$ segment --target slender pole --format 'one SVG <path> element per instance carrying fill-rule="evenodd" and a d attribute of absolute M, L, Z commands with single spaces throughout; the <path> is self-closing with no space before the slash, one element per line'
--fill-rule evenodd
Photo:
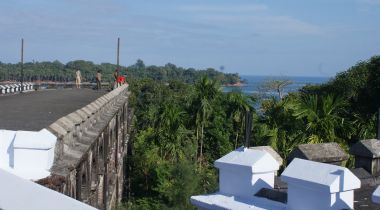
<path fill-rule="evenodd" d="M 119 62 L 120 48 L 120 38 L 118 38 L 117 49 L 117 70 L 119 70 L 120 66 L 119 67 Z"/>
<path fill-rule="evenodd" d="M 380 107 L 378 111 L 377 127 L 377 136 L 376 136 L 379 141 L 380 139 Z"/>
<path fill-rule="evenodd" d="M 22 37 L 21 42 L 21 92 L 23 92 L 24 88 L 23 86 L 24 78 L 23 64 L 24 60 L 24 40 Z"/>
<path fill-rule="evenodd" d="M 248 148 L 250 147 L 250 139 L 252 127 L 252 117 L 251 112 L 247 111 L 245 117 L 245 147 Z"/>

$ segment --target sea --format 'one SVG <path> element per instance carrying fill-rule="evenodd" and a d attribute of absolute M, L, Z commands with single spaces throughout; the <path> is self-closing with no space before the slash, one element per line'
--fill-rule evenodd
<path fill-rule="evenodd" d="M 263 94 L 270 96 L 276 96 L 278 93 L 271 91 L 263 92 L 262 86 L 266 81 L 275 80 L 289 80 L 293 83 L 284 88 L 284 96 L 290 92 L 294 92 L 307 85 L 316 85 L 325 83 L 329 81 L 332 77 L 316 77 L 294 76 L 261 76 L 245 75 L 241 75 L 241 79 L 246 83 L 239 87 L 224 87 L 224 92 L 236 91 L 240 91 L 248 95 Z"/>

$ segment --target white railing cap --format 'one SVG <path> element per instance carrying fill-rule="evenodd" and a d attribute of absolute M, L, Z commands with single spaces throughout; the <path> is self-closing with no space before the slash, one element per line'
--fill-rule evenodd
<path fill-rule="evenodd" d="M 373 193 L 372 196 L 372 201 L 375 203 L 380 204 L 380 187 L 379 185 Z"/>
<path fill-rule="evenodd" d="M 95 210 L 97 209 L 58 192 L 45 187 L 28 180 L 21 178 L 10 173 L 0 168 L 0 195 L 2 195 L 0 198 L 1 208 L 12 210 L 13 209 L 46 209 L 65 210 L 69 209 L 74 210 Z"/>
<path fill-rule="evenodd" d="M 16 136 L 14 142 L 14 148 L 19 149 L 19 148 L 30 149 L 43 149 L 47 150 L 53 148 L 56 142 L 56 136 L 52 134 L 52 133 L 45 129 L 42 129 L 42 130 L 38 132 L 28 131 L 17 131 Z"/>
<path fill-rule="evenodd" d="M 244 168 L 248 168 L 254 173 L 258 173 L 276 171 L 279 169 L 279 164 L 268 152 L 241 147 L 231 152 L 219 159 L 215 161 L 214 166 L 220 169 L 225 169 Z"/>
<path fill-rule="evenodd" d="M 295 158 L 288 166 L 284 171 L 281 176 L 281 180 L 292 184 L 297 185 L 314 190 L 322 191 L 327 190 L 331 193 L 347 191 L 360 188 L 361 184 L 360 180 L 349 170 L 343 167 L 329 164 L 322 163 L 306 160 Z"/>

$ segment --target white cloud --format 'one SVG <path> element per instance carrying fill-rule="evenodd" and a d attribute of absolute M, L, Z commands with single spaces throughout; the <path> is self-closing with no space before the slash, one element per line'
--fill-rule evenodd
<path fill-rule="evenodd" d="M 372 5 L 380 5 L 380 0 L 357 0 L 361 3 Z"/>
<path fill-rule="evenodd" d="M 183 5 L 176 8 L 180 11 L 188 12 L 192 16 L 193 24 L 206 24 L 210 26 L 221 28 L 230 31 L 242 32 L 245 34 L 280 35 L 278 34 L 289 35 L 320 35 L 324 33 L 321 27 L 317 25 L 291 16 L 278 14 L 273 14 L 273 12 L 267 5 L 261 4 L 230 4 L 221 4 L 215 5 L 205 4 L 206 5 L 193 4 Z M 380 1 L 380 0 L 367 0 L 370 1 Z"/>
<path fill-rule="evenodd" d="M 181 6 L 178 8 L 180 11 L 191 12 L 218 12 L 218 13 L 225 12 L 239 13 L 248 12 L 256 12 L 265 11 L 269 8 L 265 5 L 259 4 L 249 4 L 245 5 L 189 5 Z"/>
<path fill-rule="evenodd" d="M 264 15 L 205 15 L 201 16 L 198 16 L 200 22 L 209 23 L 214 25 L 225 26 L 232 26 L 236 29 L 240 29 L 260 34 L 273 35 L 283 34 L 284 35 L 320 35 L 324 33 L 323 30 L 320 26 L 298 19 L 288 16 Z"/>

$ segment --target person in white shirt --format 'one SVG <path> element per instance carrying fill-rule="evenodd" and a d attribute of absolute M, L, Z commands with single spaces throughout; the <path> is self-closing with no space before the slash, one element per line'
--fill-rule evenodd
<path fill-rule="evenodd" d="M 80 70 L 78 68 L 76 72 L 75 71 L 76 79 L 76 88 L 78 88 L 79 90 L 81 83 L 81 79 L 82 79 Z"/>

